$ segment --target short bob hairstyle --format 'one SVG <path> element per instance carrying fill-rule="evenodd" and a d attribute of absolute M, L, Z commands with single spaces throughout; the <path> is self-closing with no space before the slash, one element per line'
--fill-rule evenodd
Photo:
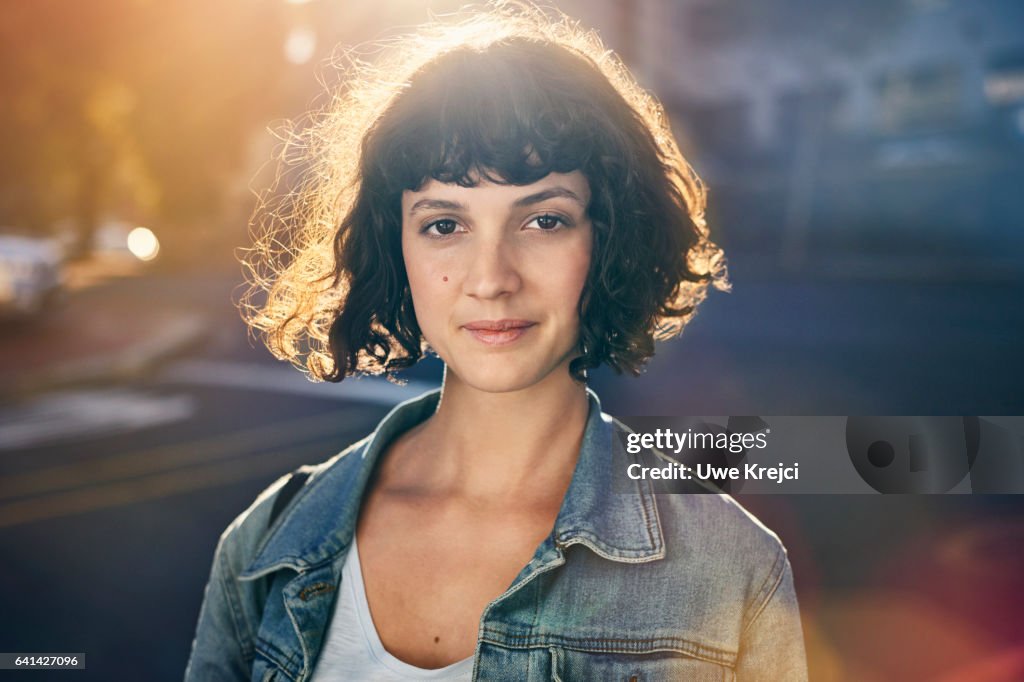
<path fill-rule="evenodd" d="M 471 187 L 481 180 L 525 186 L 553 172 L 581 171 L 591 187 L 589 214 L 593 227 L 591 264 L 579 304 L 579 356 L 571 362 L 570 373 L 582 382 L 588 369 L 604 364 L 636 374 L 654 353 L 654 340 L 680 334 L 710 285 L 728 289 L 723 253 L 707 236 L 704 186 L 680 153 L 661 105 L 638 85 L 616 56 L 565 16 L 523 4 L 497 3 L 423 26 L 416 34 L 389 41 L 370 64 L 353 49 L 332 60 L 342 79 L 326 106 L 302 126 L 284 131 L 277 183 L 261 200 L 253 220 L 255 246 L 245 255 L 249 287 L 239 305 L 250 328 L 261 331 L 274 356 L 290 361 L 316 380 L 339 381 L 352 374 L 391 374 L 415 364 L 428 349 L 416 320 L 401 250 L 401 192 L 420 188 L 429 179 Z M 288 189 L 280 188 L 292 175 L 298 178 Z"/>

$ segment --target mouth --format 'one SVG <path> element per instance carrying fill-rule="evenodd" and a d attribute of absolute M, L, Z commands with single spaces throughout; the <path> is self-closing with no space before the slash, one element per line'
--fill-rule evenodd
<path fill-rule="evenodd" d="M 511 344 L 526 334 L 537 323 L 528 320 L 510 319 L 500 320 L 478 320 L 466 324 L 462 327 L 479 341 L 491 346 L 498 346 Z"/>

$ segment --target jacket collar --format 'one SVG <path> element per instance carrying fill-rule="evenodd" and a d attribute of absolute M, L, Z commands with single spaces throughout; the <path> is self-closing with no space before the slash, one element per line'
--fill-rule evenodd
<path fill-rule="evenodd" d="M 363 494 L 379 456 L 398 435 L 428 418 L 436 410 L 441 393 L 438 389 L 397 405 L 370 436 L 319 466 L 279 520 L 262 541 L 255 557 L 240 577 L 248 580 L 287 566 L 301 573 L 338 560 L 346 552 L 352 541 Z M 589 411 L 575 472 L 554 525 L 553 537 L 557 545 L 583 544 L 605 559 L 633 563 L 662 559 L 666 551 L 652 487 L 647 479 L 628 481 L 625 491 L 617 481 L 613 490 L 614 468 L 626 466 L 624 450 L 615 434 L 619 424 L 602 412 L 597 395 L 588 389 Z"/>

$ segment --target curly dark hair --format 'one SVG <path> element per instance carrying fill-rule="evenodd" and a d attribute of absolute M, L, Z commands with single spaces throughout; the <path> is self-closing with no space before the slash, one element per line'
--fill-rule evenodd
<path fill-rule="evenodd" d="M 705 188 L 679 151 L 660 104 L 637 85 L 623 65 L 596 38 L 563 18 L 520 4 L 473 11 L 466 21 L 430 25 L 393 45 L 391 59 L 372 67 L 351 60 L 343 90 L 315 124 L 293 137 L 282 158 L 305 165 L 307 179 L 277 205 L 263 204 L 257 214 L 263 232 L 248 262 L 253 279 L 242 309 L 248 323 L 263 332 L 274 355 L 305 367 L 314 378 L 336 382 L 354 373 L 390 374 L 415 364 L 427 350 L 414 313 L 401 250 L 401 197 L 404 190 L 417 190 L 429 179 L 471 187 L 483 179 L 500 184 L 528 185 L 551 173 L 581 172 L 590 184 L 593 240 L 590 270 L 579 303 L 579 355 L 570 364 L 571 375 L 583 382 L 587 370 L 603 364 L 636 374 L 654 353 L 654 340 L 680 333 L 711 285 L 727 290 L 724 256 L 708 237 L 704 220 Z M 268 293 L 262 305 L 252 303 L 258 292 Z M 290 247 L 277 248 L 289 235 Z M 289 158 L 288 148 L 302 152 Z"/>

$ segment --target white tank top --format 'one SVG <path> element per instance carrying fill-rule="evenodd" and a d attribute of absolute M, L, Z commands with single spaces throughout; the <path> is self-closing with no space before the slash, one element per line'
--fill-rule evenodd
<path fill-rule="evenodd" d="M 354 538 L 342 570 L 340 590 L 335 602 L 335 608 L 311 682 L 340 682 L 344 681 L 373 682 L 398 682 L 408 680 L 437 680 L 470 682 L 474 662 L 472 656 L 442 668 L 434 669 L 420 668 L 401 661 L 385 650 L 371 617 L 365 591 L 355 538 Z"/>

